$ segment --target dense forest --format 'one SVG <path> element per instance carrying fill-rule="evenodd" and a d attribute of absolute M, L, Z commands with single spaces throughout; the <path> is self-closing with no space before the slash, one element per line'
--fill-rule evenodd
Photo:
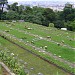
<path fill-rule="evenodd" d="M 25 22 L 29 22 L 39 24 L 45 26 L 51 26 L 49 25 L 53 26 L 57 28 L 66 28 L 71 31 L 75 31 L 75 9 L 72 4 L 68 3 L 66 3 L 64 8 L 63 11 L 53 11 L 53 9 L 48 8 L 44 8 L 35 6 L 33 7 L 22 5 L 18 5 L 18 3 L 16 2 L 10 5 L 9 5 L 7 0 L 0 0 L 0 20 L 24 20 Z M 4 7 L 6 4 L 7 10 L 8 11 L 4 11 Z"/>

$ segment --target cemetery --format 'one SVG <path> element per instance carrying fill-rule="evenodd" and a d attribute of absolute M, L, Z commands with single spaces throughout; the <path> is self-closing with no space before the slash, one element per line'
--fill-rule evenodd
<path fill-rule="evenodd" d="M 7 51 L 11 56 L 15 56 L 21 64 L 22 65 L 23 63 L 23 67 L 25 71 L 24 72 L 29 75 L 50 75 L 51 72 L 51 75 L 74 75 L 75 73 L 75 58 L 74 56 L 75 52 L 74 43 L 75 41 L 74 36 L 75 32 L 70 31 L 66 30 L 59 30 L 55 28 L 51 27 L 47 27 L 31 23 L 27 22 L 18 22 L 14 20 L 11 22 L 0 22 L 0 51 Z M 9 66 L 12 71 L 18 75 L 18 73 L 17 73 Z M 4 60 L 3 61 L 6 63 Z M 46 68 L 44 67 L 47 66 Z M 1 61 L 1 57 L 0 59 Z M 20 62 L 19 60 L 20 58 Z M 22 75 L 21 73 L 20 75 Z M 24 73 L 23 75 L 25 75 Z"/>

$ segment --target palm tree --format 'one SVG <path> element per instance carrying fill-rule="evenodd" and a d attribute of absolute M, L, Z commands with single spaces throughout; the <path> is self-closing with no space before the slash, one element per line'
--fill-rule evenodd
<path fill-rule="evenodd" d="M 0 0 L 0 7 L 3 13 L 3 10 L 5 3 L 7 6 L 8 1 L 6 0 Z"/>

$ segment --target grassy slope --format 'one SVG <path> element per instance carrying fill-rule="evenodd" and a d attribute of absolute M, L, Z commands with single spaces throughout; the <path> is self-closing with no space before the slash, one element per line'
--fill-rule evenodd
<path fill-rule="evenodd" d="M 52 38 L 52 40 L 60 42 L 63 40 L 65 41 L 65 44 L 67 44 L 73 47 L 74 47 L 74 43 L 75 41 L 73 42 L 74 41 L 70 41 L 69 42 L 70 38 L 74 39 L 74 32 L 66 31 L 57 30 L 56 28 L 46 27 L 34 24 L 25 22 L 26 23 L 17 23 L 15 27 L 15 28 L 19 28 L 23 30 L 25 30 L 32 33 L 43 36 L 44 37 L 51 36 Z M 32 28 L 34 29 L 30 31 L 26 29 L 25 29 L 24 25 L 25 26 Z M 69 36 L 69 38 L 66 37 Z M 60 38 L 61 38 L 61 39 L 60 40 Z"/>
<path fill-rule="evenodd" d="M 36 74 L 40 72 L 44 74 L 45 75 L 51 75 L 49 74 L 54 75 L 56 75 L 58 71 L 58 74 L 61 75 L 68 75 L 68 74 L 54 66 L 50 64 L 49 64 L 46 62 L 37 57 L 26 51 L 22 49 L 17 46 L 14 45 L 0 37 L 0 42 L 1 46 L 0 44 L 0 50 L 3 49 L 5 50 L 6 49 L 10 51 L 10 53 L 14 53 L 16 57 L 17 53 L 18 55 L 17 59 L 20 60 L 21 59 L 24 61 L 22 62 L 27 62 L 28 63 L 26 68 L 29 69 L 30 73 L 30 75 L 32 74 Z M 30 68 L 34 68 L 34 70 L 30 70 Z"/>
<path fill-rule="evenodd" d="M 34 45 L 38 47 L 42 47 L 43 45 L 43 47 L 47 45 L 48 47 L 46 51 L 50 52 L 57 55 L 58 57 L 60 54 L 61 57 L 69 61 L 74 62 L 75 62 L 75 56 L 74 58 L 75 51 L 71 49 L 65 47 L 59 46 L 57 44 L 50 42 L 48 42 L 44 40 L 40 40 L 38 41 L 34 41 Z M 23 23 L 21 24 L 17 23 L 16 26 L 11 26 L 17 29 L 19 28 L 20 30 L 24 30 L 23 29 L 25 25 L 27 25 L 27 27 L 33 27 L 33 30 L 31 30 L 29 31 L 24 29 L 26 31 L 31 32 L 29 33 L 34 33 L 35 31 L 35 33 L 40 35 L 44 37 L 46 37 L 46 36 L 50 34 L 48 32 L 47 34 L 47 30 L 48 30 L 50 29 L 42 26 L 43 27 L 40 26 L 36 26 L 34 23 L 33 25 L 30 23 L 24 23 L 24 25 L 23 27 Z M 73 42 L 74 44 L 74 40 L 73 41 L 69 41 L 70 38 L 74 39 L 74 36 L 73 38 L 74 34 L 73 36 L 74 33 L 70 32 L 59 31 L 55 29 L 53 30 L 52 29 L 54 28 L 50 28 L 52 31 L 50 32 L 55 33 L 50 36 L 52 37 L 56 37 L 55 39 L 55 41 L 59 41 L 58 42 L 62 40 L 64 40 L 68 46 L 68 44 L 71 45 L 69 44 L 74 45 Z M 34 37 L 35 36 L 31 36 L 27 34 L 20 32 L 16 30 L 11 30 L 9 33 L 14 35 L 18 38 L 22 39 L 23 37 L 27 38 L 22 40 L 26 41 L 24 42 L 29 41 L 30 42 L 34 40 L 32 39 L 39 39 Z M 10 26 L 9 28 L 5 26 L 4 26 L 0 29 L 6 30 L 10 30 Z M 59 33 L 59 34 L 63 33 L 61 34 L 63 35 L 58 37 L 54 36 Z M 69 36 L 69 38 L 65 37 L 68 36 Z M 37 27 L 39 27 L 39 29 L 37 29 Z M 65 34 L 68 33 L 67 35 Z M 36 29 L 34 29 L 35 27 Z M 43 29 L 43 33 L 42 31 Z M 46 34 L 45 33 L 46 30 Z M 54 31 L 55 30 L 57 31 Z M 53 38 L 52 39 L 53 41 Z"/>
<path fill-rule="evenodd" d="M 74 40 L 73 41 L 69 41 L 70 38 L 74 39 L 74 34 L 75 33 L 67 31 L 65 32 L 66 31 L 61 31 L 54 28 L 49 28 L 41 26 L 38 25 L 38 27 L 36 24 L 28 23 L 16 23 L 16 25 L 11 27 L 16 28 L 18 28 L 22 30 L 24 30 L 31 33 L 43 36 L 44 37 L 50 36 L 53 38 L 51 39 L 58 42 L 62 42 L 60 41 L 63 40 L 65 41 L 65 44 L 69 45 L 73 47 L 74 47 L 74 43 L 73 45 Z M 57 56 L 59 55 L 63 56 L 61 57 L 72 62 L 74 62 L 75 60 L 74 61 L 75 58 L 73 58 L 74 56 L 74 51 L 70 49 L 59 46 L 61 47 L 58 47 L 56 44 L 42 40 L 40 41 L 35 42 L 35 45 L 39 47 L 43 46 L 48 45 L 48 49 L 47 50 L 48 52 L 52 52 L 53 54 L 57 54 Z M 8 33 L 10 33 L 14 35 L 19 38 L 27 37 L 25 38 L 28 38 L 23 40 L 25 41 L 29 41 L 30 42 L 36 37 L 30 36 L 29 35 L 16 31 L 18 30 L 12 30 Z M 0 29 L 3 30 L 10 30 L 10 28 L 6 27 L 5 24 L 6 23 L 0 23 L 1 24 Z M 31 30 L 28 30 L 23 27 L 26 26 L 34 29 Z M 65 37 L 68 36 L 69 36 L 69 38 Z M 3 24 L 4 26 L 1 25 Z M 10 23 L 9 25 L 11 25 Z M 62 35 L 59 35 L 60 34 Z M 57 36 L 58 35 L 60 36 Z"/>

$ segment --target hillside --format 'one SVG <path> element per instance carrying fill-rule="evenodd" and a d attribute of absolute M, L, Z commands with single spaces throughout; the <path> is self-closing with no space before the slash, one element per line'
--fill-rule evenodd
<path fill-rule="evenodd" d="M 28 73 L 30 73 L 30 75 L 36 74 L 34 75 L 40 75 L 39 73 L 41 73 L 41 75 L 56 75 L 56 74 L 59 75 L 71 75 L 71 73 L 74 74 L 75 60 L 74 53 L 75 55 L 74 41 L 75 43 L 74 34 L 75 32 L 69 31 L 58 30 L 58 29 L 50 27 L 47 27 L 35 24 L 27 22 L 0 22 L 0 50 L 8 50 L 11 52 L 9 53 L 14 53 L 18 60 L 20 59 L 20 62 L 21 64 L 25 64 L 23 63 L 27 62 L 27 65 L 25 65 L 27 72 Z M 21 62 L 22 59 L 23 62 Z"/>

